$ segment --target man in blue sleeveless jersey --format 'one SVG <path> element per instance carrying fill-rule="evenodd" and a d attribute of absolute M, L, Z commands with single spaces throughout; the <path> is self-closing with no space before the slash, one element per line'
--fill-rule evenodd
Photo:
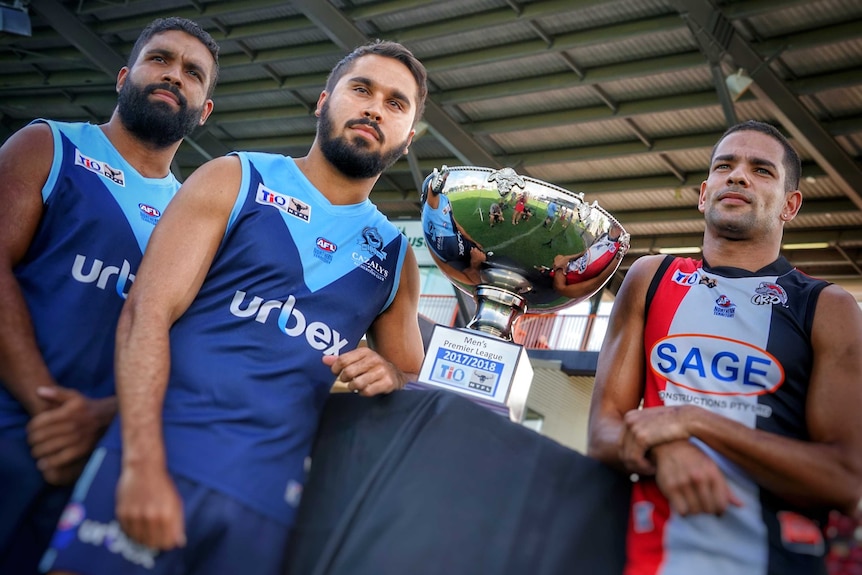
<path fill-rule="evenodd" d="M 38 120 L 13 135 L 0 150 L 0 261 L 0 461 L 0 492 L 4 493 L 0 514 L 0 573 L 34 573 L 77 476 L 116 411 L 113 380 L 113 353 L 116 322 L 153 226 L 179 185 L 168 168 L 183 137 L 205 121 L 212 109 L 211 95 L 217 76 L 217 45 L 207 33 L 190 20 L 173 18 L 157 20 L 142 32 L 117 80 L 118 105 L 109 121 L 101 126 Z"/>
<path fill-rule="evenodd" d="M 436 168 L 433 173 L 426 177 L 422 185 L 422 219 L 424 236 L 435 263 L 451 276 L 470 285 L 477 285 L 481 279 L 479 271 L 482 265 L 487 259 L 487 255 L 482 246 L 475 242 L 461 225 L 455 219 L 451 203 L 447 195 L 442 193 L 449 173 L 444 169 L 441 175 Z"/>
<path fill-rule="evenodd" d="M 862 366 L 862 313 L 851 295 L 839 287 L 807 276 L 794 268 L 780 254 L 784 227 L 801 209 L 800 158 L 785 138 L 771 125 L 750 121 L 731 127 L 714 147 L 707 179 L 701 185 L 699 207 L 706 220 L 702 260 L 647 255 L 636 261 L 626 276 L 617 297 L 599 360 L 589 428 L 589 453 L 640 478 L 632 492 L 626 574 L 749 573 L 776 575 L 825 573 L 824 519 L 829 508 L 858 515 L 862 509 L 862 395 L 858 391 Z"/>
<path fill-rule="evenodd" d="M 64 573 L 95 574 L 152 573 L 281 575 L 287 543 L 307 472 L 309 454 L 320 412 L 337 375 L 354 392 L 369 396 L 398 390 L 419 371 L 424 353 L 418 322 L 419 273 L 409 242 L 368 199 L 378 175 L 407 151 L 427 93 L 424 67 L 400 43 L 378 42 L 358 48 L 335 66 L 317 103 L 318 133 L 307 156 L 296 159 L 274 154 L 240 152 L 204 164 L 183 186 L 154 233 L 117 330 L 117 391 L 121 414 L 92 457 L 59 526 L 42 567 Z M 356 346 L 367 332 L 370 347 Z"/>

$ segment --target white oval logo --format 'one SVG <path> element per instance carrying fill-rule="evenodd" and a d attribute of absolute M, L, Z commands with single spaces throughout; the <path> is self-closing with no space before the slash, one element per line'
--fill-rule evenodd
<path fill-rule="evenodd" d="M 722 337 L 698 334 L 677 334 L 660 339 L 652 348 L 649 355 L 649 367 L 657 375 L 680 387 L 700 393 L 733 396 L 753 396 L 775 392 L 784 382 L 784 370 L 776 358 L 764 350 L 747 343 Z"/>

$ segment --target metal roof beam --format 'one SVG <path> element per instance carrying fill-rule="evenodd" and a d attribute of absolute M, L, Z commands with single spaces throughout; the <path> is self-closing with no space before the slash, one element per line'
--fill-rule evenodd
<path fill-rule="evenodd" d="M 785 244 L 823 242 L 839 245 L 846 243 L 857 244 L 862 241 L 862 230 L 842 229 L 844 230 L 786 230 L 782 241 Z M 630 253 L 641 254 L 656 251 L 660 248 L 695 246 L 701 246 L 703 241 L 703 233 L 696 234 L 684 234 L 672 235 L 664 234 L 660 236 L 632 236 Z M 624 226 L 626 221 L 621 220 Z"/>
<path fill-rule="evenodd" d="M 674 0 L 682 17 L 693 23 L 712 41 L 722 46 L 725 51 L 734 61 L 736 65 L 747 70 L 754 81 L 751 89 L 759 99 L 763 101 L 794 139 L 809 152 L 858 208 L 862 208 L 862 170 L 826 130 L 753 47 L 738 33 L 730 22 L 710 0 Z"/>
<path fill-rule="evenodd" d="M 103 72 L 112 78 L 116 78 L 119 71 L 126 63 L 125 59 L 66 8 L 55 0 L 30 0 L 30 6 L 34 9 L 64 38 L 72 44 Z"/>
<path fill-rule="evenodd" d="M 480 145 L 455 121 L 438 105 L 429 97 L 426 102 L 424 118 L 431 132 L 457 157 L 464 163 L 492 167 L 499 167 L 500 163 Z M 347 51 L 366 43 L 370 40 L 349 20 L 331 4 L 317 0 L 294 0 L 293 4 L 324 31 L 336 45 Z"/>

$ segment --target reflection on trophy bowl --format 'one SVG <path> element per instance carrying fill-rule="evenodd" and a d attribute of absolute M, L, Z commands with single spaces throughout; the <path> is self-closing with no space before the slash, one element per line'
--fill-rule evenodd
<path fill-rule="evenodd" d="M 618 268 L 630 244 L 630 237 L 616 219 L 595 203 L 586 203 L 581 195 L 540 180 L 519 175 L 511 168 L 496 170 L 480 167 L 443 167 L 425 178 L 422 191 L 422 220 L 425 239 L 436 265 L 457 288 L 473 296 L 477 304 L 476 314 L 468 327 L 510 340 L 512 323 L 522 313 L 556 311 L 587 299 L 597 293 Z"/>

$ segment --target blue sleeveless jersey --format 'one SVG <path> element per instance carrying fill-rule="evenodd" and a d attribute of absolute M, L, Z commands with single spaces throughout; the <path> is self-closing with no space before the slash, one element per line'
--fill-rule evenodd
<path fill-rule="evenodd" d="M 106 397 L 114 394 L 113 359 L 116 323 L 150 235 L 163 210 L 180 185 L 172 175 L 159 179 L 144 178 L 120 155 L 98 126 L 84 123 L 65 123 L 37 120 L 48 124 L 52 130 L 54 145 L 53 161 L 48 179 L 42 190 L 44 210 L 40 225 L 25 257 L 14 270 L 31 315 L 39 348 L 54 379 L 62 386 L 76 389 L 90 397 Z M 24 437 L 28 414 L 4 387 L 0 385 L 0 437 Z"/>
<path fill-rule="evenodd" d="M 242 165 L 242 185 L 221 245 L 196 299 L 170 330 L 171 370 L 163 411 L 164 434 L 169 470 L 230 495 L 282 524 L 292 524 L 305 476 L 304 461 L 309 454 L 320 412 L 335 378 L 321 357 L 354 350 L 374 319 L 390 304 L 396 293 L 407 240 L 369 201 L 353 205 L 332 205 L 302 174 L 291 158 L 271 154 L 237 153 Z M 116 444 L 116 425 L 109 435 Z"/>

